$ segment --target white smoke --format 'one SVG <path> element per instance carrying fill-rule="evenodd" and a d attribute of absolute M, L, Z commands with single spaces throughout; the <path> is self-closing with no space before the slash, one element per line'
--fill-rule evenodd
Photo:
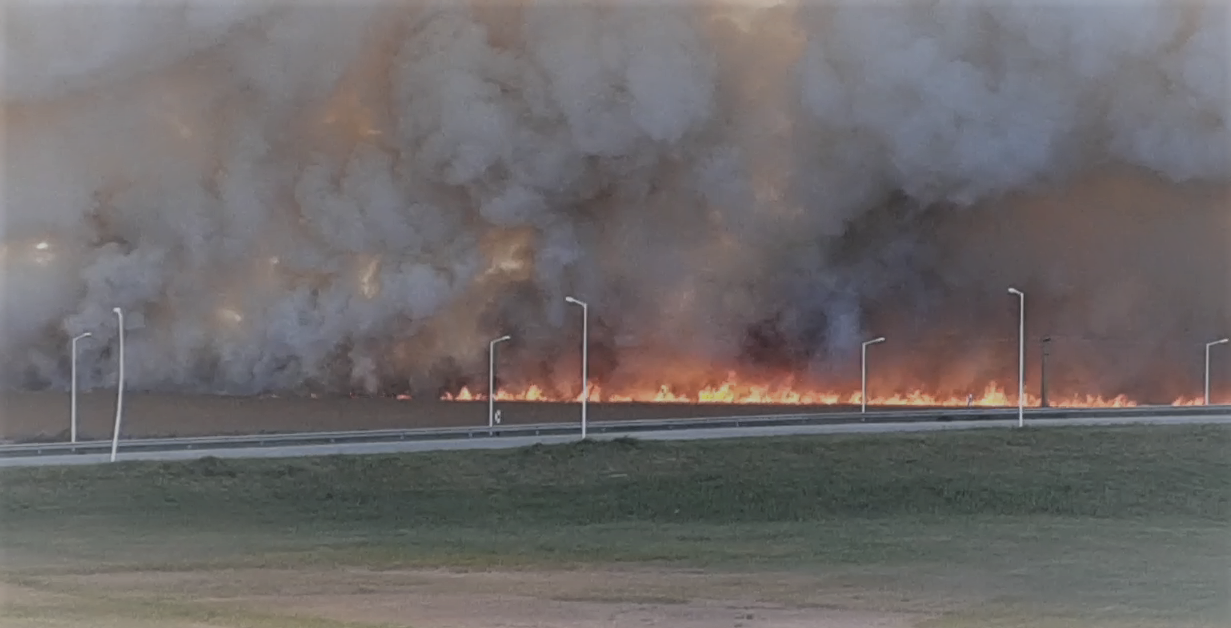
<path fill-rule="evenodd" d="M 1231 161 L 1228 3 L 1155 0 L 1059 5 L 1028 2 L 648 3 L 412 0 L 306 6 L 251 1 L 167 0 L 92 5 L 14 0 L 5 4 L 4 71 L 3 378 L 15 387 L 65 386 L 67 337 L 93 331 L 81 357 L 86 386 L 114 381 L 115 305 L 127 311 L 128 380 L 134 388 L 248 393 L 292 389 L 430 392 L 484 371 L 487 340 L 507 332 L 516 337 L 502 356 L 506 380 L 572 385 L 579 328 L 567 294 L 591 303 L 594 374 L 605 381 L 693 380 L 735 368 L 806 370 L 814 377 L 849 382 L 849 352 L 867 334 L 889 334 L 884 359 L 898 366 L 884 380 L 900 387 L 966 388 L 1003 375 L 1014 365 L 1000 339 L 1015 319 L 1005 286 L 1025 286 L 1041 333 L 1128 341 L 1069 362 L 1073 387 L 1112 393 L 1149 386 L 1189 357 L 1187 344 L 1231 327 L 1228 189 Z"/>

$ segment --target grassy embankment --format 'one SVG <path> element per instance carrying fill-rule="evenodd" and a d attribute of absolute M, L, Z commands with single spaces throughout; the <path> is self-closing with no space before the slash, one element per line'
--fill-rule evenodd
<path fill-rule="evenodd" d="M 5 580 L 21 590 L 79 596 L 77 612 L 121 617 L 189 617 L 206 625 L 335 626 L 208 612 L 163 596 L 143 600 L 138 607 L 67 584 L 66 577 L 86 573 L 335 568 L 562 568 L 619 563 L 686 565 L 723 571 L 811 573 L 832 585 L 890 592 L 903 604 L 934 599 L 933 608 L 955 611 L 943 625 L 993 625 L 1006 618 L 1054 616 L 1057 625 L 1091 625 L 1094 620 L 1216 623 L 1226 617 L 1231 496 L 1230 432 L 1224 427 L 1061 428 L 864 437 L 859 436 L 660 443 L 623 441 L 497 451 L 306 459 L 151 463 L 0 471 Z M 51 609 L 47 599 L 26 604 L 15 598 L 6 611 L 13 621 L 31 621 Z"/>

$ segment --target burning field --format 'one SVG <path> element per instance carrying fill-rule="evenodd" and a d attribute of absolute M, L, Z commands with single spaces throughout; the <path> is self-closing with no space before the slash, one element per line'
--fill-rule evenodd
<path fill-rule="evenodd" d="M 584 398 L 591 402 L 604 403 L 679 404 L 725 404 L 770 406 L 853 407 L 863 403 L 862 392 L 844 393 L 793 387 L 790 381 L 777 385 L 743 385 L 733 378 L 717 386 L 706 386 L 694 391 L 677 390 L 666 384 L 657 387 L 607 393 L 601 385 L 592 385 L 587 392 L 570 398 L 553 395 L 535 385 L 519 392 L 498 391 L 494 396 L 497 401 L 510 401 L 558 403 L 567 401 L 579 402 Z M 1017 405 L 1017 392 L 1010 394 L 993 382 L 980 391 L 964 394 L 939 395 L 918 390 L 890 395 L 868 395 L 868 406 L 881 408 L 976 407 L 1004 407 Z M 1100 408 L 1133 407 L 1141 405 L 1124 395 L 1109 398 L 1093 395 L 1048 398 L 1047 406 L 1061 408 Z M 445 401 L 487 400 L 488 394 L 474 393 L 464 386 L 457 394 L 446 393 L 440 398 Z M 1171 402 L 1173 406 L 1199 405 L 1202 399 L 1181 397 Z M 1027 393 L 1025 404 L 1031 407 L 1042 407 L 1042 397 Z M 401 395 L 397 399 L 410 400 L 410 395 Z"/>
<path fill-rule="evenodd" d="M 507 334 L 494 359 L 501 401 L 560 402 L 578 399 L 584 312 L 565 297 L 584 300 L 592 401 L 678 416 L 686 405 L 835 407 L 860 403 L 860 345 L 879 335 L 888 340 L 868 349 L 870 403 L 875 406 L 1016 405 L 1018 301 L 1008 287 L 1025 292 L 1029 405 L 1077 406 L 1193 403 L 1202 393 L 1204 343 L 1231 334 L 1231 104 L 1229 8 L 1225 2 L 981 3 L 738 0 L 656 3 L 386 0 L 356 3 L 137 1 L 71 7 L 20 0 L 6 4 L 3 48 L 4 178 L 0 232 L 0 375 L 11 398 L 62 399 L 70 380 L 69 339 L 79 336 L 79 382 L 99 395 L 117 383 L 117 306 L 125 312 L 127 385 L 135 394 L 194 396 L 370 399 L 350 406 L 356 416 L 387 403 L 477 399 L 487 391 L 489 341 Z M 1231 349 L 1218 347 L 1212 363 L 1214 397 L 1231 401 Z M 410 422 L 452 421 L 437 409 Z M 543 415 L 572 411 L 545 403 Z"/>

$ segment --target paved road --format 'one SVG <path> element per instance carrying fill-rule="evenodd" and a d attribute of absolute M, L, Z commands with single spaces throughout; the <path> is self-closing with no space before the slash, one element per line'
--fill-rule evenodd
<path fill-rule="evenodd" d="M 380 454 L 451 450 L 516 448 L 539 444 L 559 444 L 578 440 L 578 435 L 494 437 L 431 441 L 407 441 L 345 444 L 256 447 L 225 449 L 124 452 L 121 442 L 119 461 L 153 460 L 162 461 L 188 460 L 208 457 L 231 458 L 272 458 L 335 455 Z M 782 436 L 871 433 L 888 433 L 997 428 L 1016 428 L 1016 419 L 970 422 L 933 422 L 818 425 L 692 429 L 639 432 L 633 437 L 646 440 L 690 440 Z M 1161 415 L 1037 420 L 1027 422 L 1028 426 L 1071 426 L 1211 424 L 1231 425 L 1231 414 L 1188 417 Z M 107 463 L 109 454 L 81 454 L 22 457 L 0 459 L 0 467 L 51 466 Z M 621 437 L 619 433 L 593 434 L 595 440 L 607 440 Z"/>

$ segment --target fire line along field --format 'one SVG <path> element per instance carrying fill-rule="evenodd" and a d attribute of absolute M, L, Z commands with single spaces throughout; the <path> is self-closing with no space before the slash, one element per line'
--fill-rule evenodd
<path fill-rule="evenodd" d="M 1231 624 L 1231 414 L 1231 316 L 1231 2 L 1187 1 L 692 0 L 688 2 L 501 0 L 314 2 L 162 0 L 72 4 L 8 0 L 0 48 L 4 183 L 0 198 L 0 626 L 23 628 L 1224 628 Z M 400 454 L 258 457 L 306 449 L 250 446 L 239 456 L 139 461 L 126 439 L 487 425 L 489 384 L 504 425 L 578 425 L 583 395 L 590 422 L 941 407 L 1025 408 L 1025 424 L 933 422 L 937 430 L 749 436 L 748 430 L 671 432 L 677 440 L 558 436 L 541 443 L 475 434 L 461 451 L 427 440 Z M 1077 427 L 1029 420 L 1045 404 L 1157 422 Z M 72 391 L 90 453 L 65 455 Z M 94 464 L 108 438 L 121 414 L 119 461 Z M 201 441 L 178 442 L 174 455 L 202 455 Z"/>

